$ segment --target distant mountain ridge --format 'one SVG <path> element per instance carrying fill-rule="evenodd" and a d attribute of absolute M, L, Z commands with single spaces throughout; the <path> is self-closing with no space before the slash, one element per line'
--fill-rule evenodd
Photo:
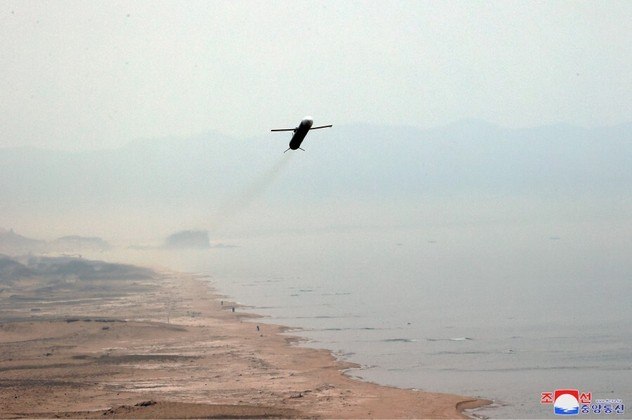
<path fill-rule="evenodd" d="M 521 129 L 509 129 L 478 121 L 465 121 L 431 129 L 363 124 L 339 126 L 309 134 L 303 145 L 306 151 L 283 154 L 290 136 L 268 132 L 260 137 L 242 140 L 214 133 L 196 136 L 188 139 L 166 138 L 141 141 L 116 150 L 71 152 L 49 151 L 33 149 L 0 149 L 0 200 L 7 209 L 19 213 L 34 208 L 53 208 L 60 212 L 78 208 L 85 211 L 100 210 L 105 207 L 180 208 L 215 205 L 251 184 L 284 157 L 290 161 L 269 193 L 272 202 L 289 202 L 316 203 L 337 197 L 387 199 L 410 198 L 441 194 L 473 194 L 557 196 L 585 194 L 628 194 L 632 183 L 632 124 L 595 128 L 581 128 L 563 124 Z"/>
<path fill-rule="evenodd" d="M 42 252 L 46 246 L 46 242 L 44 241 L 28 238 L 18 234 L 12 229 L 7 230 L 0 228 L 0 253 L 22 254 L 32 252 Z"/>
<path fill-rule="evenodd" d="M 96 237 L 68 236 L 62 237 L 49 242 L 35 239 L 28 238 L 17 233 L 12 229 L 7 230 L 0 228 L 0 253 L 11 254 L 9 255 L 36 254 L 50 252 L 69 252 L 92 251 L 104 251 L 112 248 L 107 242 L 100 238 Z"/>
<path fill-rule="evenodd" d="M 31 257 L 16 259 L 0 254 L 0 285 L 9 285 L 16 281 L 36 277 L 45 278 L 51 280 L 73 278 L 86 281 L 93 280 L 118 280 L 123 279 L 127 280 L 146 279 L 152 278 L 156 275 L 152 270 L 127 264 L 118 264 L 72 257 Z"/>

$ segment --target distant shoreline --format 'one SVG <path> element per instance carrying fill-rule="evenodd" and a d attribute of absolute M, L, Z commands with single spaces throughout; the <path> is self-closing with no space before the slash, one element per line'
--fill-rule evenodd
<path fill-rule="evenodd" d="M 382 386 L 350 378 L 342 371 L 354 365 L 337 360 L 331 352 L 291 345 L 300 339 L 282 334 L 287 327 L 247 322 L 259 318 L 222 299 L 207 281 L 191 275 L 163 272 L 150 279 L 75 282 L 72 287 L 48 285 L 48 294 L 40 299 L 36 280 L 24 280 L 4 289 L 0 297 L 6 303 L 0 311 L 0 404 L 3 408 L 1 417 L 149 417 L 158 418 L 219 416 L 359 418 L 465 418 L 464 410 L 483 406 L 492 402 L 448 394 L 430 393 Z"/>

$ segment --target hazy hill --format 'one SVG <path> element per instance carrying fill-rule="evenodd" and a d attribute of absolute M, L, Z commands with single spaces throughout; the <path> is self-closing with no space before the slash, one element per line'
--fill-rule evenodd
<path fill-rule="evenodd" d="M 187 230 L 189 231 L 181 231 L 168 236 L 165 242 L 165 248 L 191 249 L 205 249 L 210 248 L 209 233 L 205 231 Z"/>
<path fill-rule="evenodd" d="M 15 281 L 34 278 L 47 281 L 79 280 L 83 281 L 102 280 L 137 280 L 154 278 L 155 273 L 148 269 L 131 265 L 110 263 L 71 257 L 25 257 L 17 259 L 0 254 L 0 286 L 14 284 Z"/>
<path fill-rule="evenodd" d="M 42 240 L 28 238 L 17 233 L 13 229 L 7 230 L 0 228 L 0 252 L 13 255 L 30 254 L 35 254 L 49 252 L 71 252 L 75 253 L 85 251 L 104 251 L 111 248 L 109 244 L 101 238 L 95 237 L 84 237 L 75 235 L 62 237 L 49 242 Z"/>
<path fill-rule="evenodd" d="M 123 264 L 117 264 L 71 257 L 28 257 L 26 265 L 35 275 L 53 279 L 57 278 L 61 279 L 74 278 L 81 280 L 123 280 L 146 279 L 152 278 L 155 274 L 149 269 Z"/>
<path fill-rule="evenodd" d="M 5 284 L 11 284 L 13 281 L 33 276 L 33 272 L 28 268 L 24 265 L 13 259 L 5 255 L 0 254 L 0 285 Z"/>
<path fill-rule="evenodd" d="M 12 229 L 8 230 L 0 229 L 0 252 L 4 253 L 15 254 L 34 252 L 40 252 L 46 249 L 46 242 L 25 237 L 16 233 Z"/>

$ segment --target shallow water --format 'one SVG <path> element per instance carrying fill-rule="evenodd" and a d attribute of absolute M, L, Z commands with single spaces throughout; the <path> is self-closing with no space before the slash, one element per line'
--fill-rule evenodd
<path fill-rule="evenodd" d="M 591 228 L 557 228 L 554 232 L 528 227 L 489 227 L 449 229 L 401 229 L 293 234 L 234 239 L 239 247 L 162 255 L 167 264 L 177 269 L 209 273 L 220 292 L 268 318 L 264 321 L 300 328 L 299 334 L 309 340 L 306 345 L 330 349 L 341 358 L 363 365 L 349 374 L 383 384 L 494 399 L 496 404 L 477 413 L 494 418 L 554 417 L 552 405 L 540 405 L 540 393 L 566 387 L 592 392 L 593 398 L 621 398 L 626 403 L 632 402 L 632 306 L 630 302 L 632 287 L 631 237 L 624 231 Z"/>

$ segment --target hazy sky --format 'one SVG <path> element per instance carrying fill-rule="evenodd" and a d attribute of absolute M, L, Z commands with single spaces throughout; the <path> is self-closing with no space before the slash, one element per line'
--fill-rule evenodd
<path fill-rule="evenodd" d="M 251 1 L 156 2 L 104 1 L 28 1 L 0 2 L 0 120 L 0 147 L 30 145 L 70 149 L 118 146 L 136 139 L 172 135 L 184 137 L 213 129 L 237 137 L 266 134 L 270 128 L 294 125 L 303 115 L 313 115 L 316 123 L 370 122 L 430 127 L 466 118 L 479 118 L 510 127 L 532 126 L 556 122 L 595 126 L 630 122 L 632 110 L 632 1 L 483 2 Z"/>

